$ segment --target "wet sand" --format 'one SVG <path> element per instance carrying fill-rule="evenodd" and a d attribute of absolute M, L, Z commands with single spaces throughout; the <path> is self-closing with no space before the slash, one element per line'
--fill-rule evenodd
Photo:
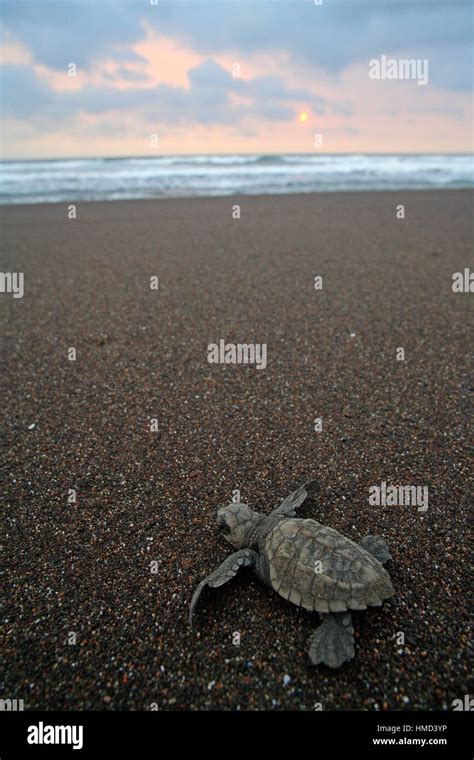
<path fill-rule="evenodd" d="M 6 453 L 2 467 L 7 573 L 4 697 L 24 699 L 25 709 L 274 709 L 448 709 L 474 687 L 468 680 L 468 571 L 467 516 L 472 485 L 468 447 L 469 402 L 473 387 L 467 340 L 472 331 L 472 293 L 452 293 L 452 274 L 472 265 L 472 192 L 358 193 L 77 204 L 77 220 L 68 220 L 66 204 L 1 208 L 2 271 L 25 272 L 24 298 L 2 293 L 2 440 Z M 394 603 L 355 614 L 356 658 L 338 671 L 310 667 L 307 641 L 319 618 L 289 604 L 246 571 L 224 587 L 208 593 L 198 609 L 193 632 L 186 621 L 194 586 L 230 553 L 215 524 L 215 508 L 230 500 L 234 488 L 254 508 L 267 514 L 290 490 L 310 478 L 320 481 L 320 494 L 302 508 L 302 515 L 326 523 L 356 541 L 369 532 L 383 534 L 394 558 L 388 567 L 396 593 Z M 218 341 L 267 344 L 267 367 L 208 364 L 207 345 Z M 428 512 L 413 506 L 372 506 L 368 488 L 382 483 L 429 486 Z M 396 205 L 405 204 L 406 219 L 396 219 Z M 314 276 L 323 276 L 323 290 L 314 290 Z M 241 219 L 231 218 L 234 204 L 241 206 Z M 159 291 L 149 288 L 152 276 L 159 276 Z M 314 419 L 322 418 L 322 432 L 314 432 Z M 396 361 L 398 348 L 404 348 L 406 361 Z M 76 361 L 68 360 L 69 348 L 76 348 Z"/>

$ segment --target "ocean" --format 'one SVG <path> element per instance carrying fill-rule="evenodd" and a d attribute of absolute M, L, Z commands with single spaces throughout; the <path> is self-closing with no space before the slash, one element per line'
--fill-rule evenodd
<path fill-rule="evenodd" d="M 0 161 L 0 204 L 6 204 L 176 197 L 219 196 L 238 194 L 267 194 L 338 191 L 472 188 L 474 184 L 474 156 L 464 154 L 426 155 L 392 154 L 388 155 L 360 154 L 210 155 L 15 161 Z"/>

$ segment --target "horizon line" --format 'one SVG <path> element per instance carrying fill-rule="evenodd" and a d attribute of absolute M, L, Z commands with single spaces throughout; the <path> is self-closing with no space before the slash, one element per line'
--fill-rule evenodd
<path fill-rule="evenodd" d="M 356 155 L 367 156 L 474 156 L 474 150 L 469 152 L 447 151 L 431 151 L 421 152 L 405 151 L 377 152 L 357 151 L 349 152 L 345 151 L 327 152 L 292 152 L 288 151 L 274 152 L 246 152 L 196 153 L 164 153 L 156 155 L 138 154 L 110 155 L 88 155 L 82 156 L 76 155 L 49 157 L 0 157 L 0 163 L 19 162 L 101 160 L 148 159 L 182 157 L 217 157 L 240 156 L 306 156 L 314 157 L 335 156 L 352 156 Z"/>

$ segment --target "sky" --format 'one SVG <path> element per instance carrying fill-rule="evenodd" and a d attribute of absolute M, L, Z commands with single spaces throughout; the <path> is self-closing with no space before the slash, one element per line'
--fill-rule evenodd
<path fill-rule="evenodd" d="M 321 0 L 195 0 L 0 0 L 0 99 L 1 109 L 0 154 L 2 158 L 44 158 L 211 153 L 306 153 L 323 152 L 412 153 L 459 153 L 472 151 L 472 3 L 465 0 Z M 427 61 L 428 82 L 420 85 L 415 78 L 371 78 L 370 61 L 389 58 Z"/>

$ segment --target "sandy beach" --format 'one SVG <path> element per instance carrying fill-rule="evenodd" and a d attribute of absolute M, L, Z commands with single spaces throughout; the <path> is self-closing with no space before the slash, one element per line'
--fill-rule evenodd
<path fill-rule="evenodd" d="M 468 447 L 468 412 L 473 385 L 467 339 L 472 332 L 472 294 L 452 291 L 452 275 L 472 265 L 471 191 L 318 194 L 94 203 L 77 203 L 77 219 L 68 219 L 68 204 L 1 207 L 2 271 L 24 273 L 24 298 L 2 292 L 2 430 L 7 598 L 4 649 L 7 660 L 3 696 L 25 700 L 25 709 L 148 709 L 335 710 L 452 709 L 452 701 L 472 692 L 467 649 L 469 631 L 467 518 L 472 485 Z M 315 478 L 321 492 L 300 513 L 329 525 L 355 541 L 369 533 L 383 534 L 394 558 L 388 567 L 396 593 L 393 603 L 355 614 L 356 658 L 337 671 L 310 666 L 307 641 L 320 619 L 284 600 L 246 571 L 224 587 L 208 593 L 197 611 L 194 630 L 188 627 L 188 606 L 195 586 L 231 552 L 216 527 L 216 508 L 231 500 L 234 488 L 251 507 L 266 514 L 297 485 Z M 267 344 L 266 368 L 208 363 L 208 344 L 220 342 Z M 369 505 L 369 487 L 383 483 L 429 487 L 429 507 Z M 398 204 L 405 205 L 405 220 L 395 216 Z M 314 289 L 314 276 L 323 277 L 323 289 Z M 240 205 L 240 220 L 232 217 L 234 205 Z M 150 288 L 151 277 L 158 277 L 158 290 Z M 404 348 L 405 361 L 397 360 L 397 349 Z"/>

